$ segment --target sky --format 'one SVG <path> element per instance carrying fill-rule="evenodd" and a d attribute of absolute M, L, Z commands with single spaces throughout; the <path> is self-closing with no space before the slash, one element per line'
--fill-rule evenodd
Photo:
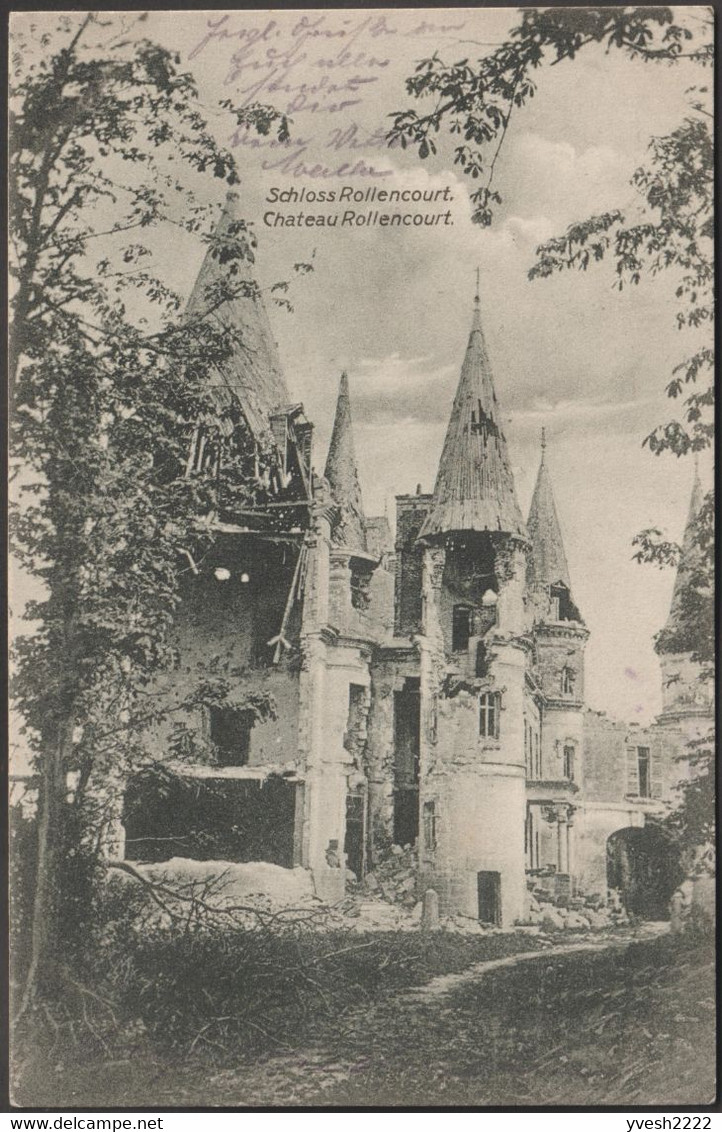
<path fill-rule="evenodd" d="M 360 476 L 367 514 L 393 513 L 393 495 L 432 487 L 470 327 L 476 271 L 479 267 L 482 318 L 522 511 L 527 512 L 538 465 L 540 429 L 546 427 L 547 452 L 577 605 L 590 628 L 586 684 L 589 705 L 618 717 L 647 722 L 661 709 L 660 671 L 651 643 L 668 612 L 673 576 L 632 562 L 632 537 L 643 527 L 660 526 L 673 540 L 681 538 L 692 482 L 691 462 L 650 455 L 641 445 L 645 434 L 672 415 L 663 390 L 674 365 L 692 351 L 675 322 L 674 278 L 661 276 L 619 293 L 610 267 L 533 282 L 526 278 L 538 244 L 576 221 L 611 208 L 637 209 L 630 177 L 645 158 L 650 137 L 670 132 L 685 115 L 685 89 L 701 79 L 691 63 L 664 68 L 589 47 L 576 60 L 538 70 L 536 97 L 513 115 L 496 169 L 496 187 L 504 199 L 489 229 L 472 224 L 468 181 L 453 164 L 452 139 L 440 137 L 438 153 L 425 161 L 384 143 L 390 112 L 414 106 L 403 85 L 419 59 L 437 52 L 447 62 L 476 57 L 504 40 L 516 17 L 514 8 L 392 10 L 151 12 L 140 25 L 123 13 L 129 36 L 141 34 L 175 49 L 195 78 L 217 140 L 234 146 L 241 170 L 241 210 L 256 225 L 258 281 L 264 289 L 293 275 L 293 263 L 311 260 L 315 271 L 292 282 L 293 313 L 268 303 L 292 399 L 301 400 L 315 426 L 315 465 L 322 471 L 341 371 L 349 374 Z M 374 205 L 270 203 L 274 191 L 338 192 L 343 188 L 448 189 L 451 224 L 405 229 L 268 227 L 263 214 L 331 213 L 345 207 L 363 212 Z M 291 115 L 291 142 L 287 147 L 245 145 L 229 112 L 216 109 L 220 100 L 269 102 Z M 177 291 L 189 295 L 204 253 L 199 241 L 181 235 L 157 249 Z M 225 195 L 217 183 L 206 188 L 208 203 Z M 687 8 L 683 17 L 695 25 L 704 9 Z M 711 467 L 702 461 L 703 483 L 711 482 Z"/>

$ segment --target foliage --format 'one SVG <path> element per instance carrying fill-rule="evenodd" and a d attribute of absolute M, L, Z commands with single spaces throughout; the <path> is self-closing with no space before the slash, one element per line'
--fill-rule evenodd
<path fill-rule="evenodd" d="M 703 377 L 712 374 L 714 358 L 711 336 L 714 315 L 713 212 L 714 172 L 711 120 L 701 102 L 695 101 L 697 113 L 666 137 L 652 139 L 650 165 L 638 169 L 631 180 L 645 206 L 642 220 L 629 222 L 618 209 L 572 225 L 563 236 L 551 240 L 537 249 L 537 260 L 529 274 L 532 279 L 570 268 L 582 270 L 608 256 L 614 259 L 618 287 L 639 284 L 644 272 L 654 277 L 667 270 L 672 274 L 679 307 L 676 317 L 678 328 L 690 327 L 700 332 L 700 345 L 688 359 L 675 366 L 665 391 L 674 401 L 684 394 L 682 420 L 659 426 L 643 441 L 655 455 L 667 451 L 679 456 L 709 447 L 715 434 L 712 413 L 714 394 L 711 379 L 703 389 L 696 388 Z M 706 87 L 699 87 L 697 94 L 708 94 Z"/>
<path fill-rule="evenodd" d="M 687 756 L 691 771 L 691 776 L 682 780 L 678 787 L 679 801 L 664 821 L 664 825 L 682 851 L 685 864 L 694 871 L 709 869 L 714 872 L 714 851 L 716 820 L 715 789 L 715 747 L 714 734 L 711 730 L 708 735 L 689 744 Z"/>
<path fill-rule="evenodd" d="M 634 538 L 636 560 L 652 564 L 660 568 L 677 567 L 678 575 L 673 601 L 674 617 L 671 624 L 657 633 L 656 646 L 660 652 L 690 654 L 692 660 L 702 666 L 701 677 L 705 681 L 712 678 L 715 658 L 714 559 L 714 497 L 710 492 L 702 502 L 685 538 L 686 545 L 683 556 L 680 546 L 665 539 L 657 528 L 644 530 Z"/>
<path fill-rule="evenodd" d="M 203 894 L 198 890 L 187 901 L 179 900 L 177 888 L 161 895 L 181 918 L 168 917 L 147 888 L 112 875 L 98 893 L 93 929 L 88 935 L 82 976 L 75 975 L 75 993 L 58 995 L 51 1008 L 57 1028 L 46 1026 L 38 1061 L 60 1060 L 71 1078 L 87 1059 L 130 1056 L 147 1061 L 161 1057 L 204 1063 L 237 1064 L 238 1059 L 302 1045 L 353 1007 L 371 1003 L 401 988 L 425 982 L 437 974 L 463 971 L 472 963 L 534 949 L 539 945 L 523 933 L 470 937 L 447 932 L 358 932 L 353 921 L 344 921 L 320 906 L 243 916 L 200 915 Z M 84 1024 L 83 1006 L 92 1026 Z"/>
<path fill-rule="evenodd" d="M 163 705 L 149 688 L 156 674 L 176 662 L 170 631 L 184 573 L 194 569 L 214 537 L 206 519 L 218 509 L 218 481 L 204 474 L 187 474 L 192 429 L 202 419 L 220 450 L 222 423 L 210 384 L 214 369 L 242 345 L 234 328 L 207 318 L 219 305 L 250 290 L 237 271 L 241 259 L 251 256 L 252 241 L 242 221 L 230 225 L 223 241 L 205 231 L 209 214 L 194 191 L 209 177 L 231 186 L 239 182 L 234 157 L 216 144 L 191 75 L 179 69 L 179 56 L 138 36 L 144 16 L 60 15 L 51 33 L 18 16 L 11 53 L 10 218 L 12 294 L 12 460 L 22 505 L 13 517 L 13 549 L 22 567 L 37 581 L 39 595 L 24 611 L 34 628 L 17 642 L 13 689 L 40 775 L 40 847 L 34 943 L 41 929 L 50 947 L 60 944 L 59 910 L 81 879 L 78 855 L 95 860 L 128 764 L 143 757 L 144 729 L 163 715 Z M 181 299 L 153 268 L 153 247 L 178 228 L 205 241 L 222 271 L 192 317 L 179 315 Z M 226 426 L 224 473 L 238 497 L 257 499 L 258 487 L 249 481 L 247 455 Z M 262 133 L 287 131 L 286 120 L 269 107 L 225 108 Z M 69 773 L 74 783 L 70 796 L 64 787 Z"/>
<path fill-rule="evenodd" d="M 421 116 L 412 108 L 392 114 L 393 124 L 388 136 L 390 143 L 415 147 L 421 160 L 438 151 L 435 138 L 445 129 L 460 142 L 454 148 L 454 161 L 462 173 L 483 184 L 471 193 L 474 222 L 489 226 L 493 216 L 493 205 L 501 204 L 501 196 L 492 188 L 496 165 L 514 110 L 523 107 L 535 94 L 534 72 L 540 67 L 574 59 L 584 48 L 595 44 L 618 50 L 633 59 L 671 63 L 683 57 L 712 64 L 713 52 L 711 43 L 695 43 L 690 28 L 675 23 L 671 7 L 522 9 L 519 22 L 510 32 L 509 39 L 493 51 L 471 62 L 467 57 L 448 65 L 436 54 L 420 61 L 406 84 L 407 92 L 416 99 L 434 99 L 433 110 Z M 484 147 L 495 142 L 487 159 Z"/>
<path fill-rule="evenodd" d="M 265 992 L 251 1005 L 252 989 L 233 957 L 240 940 L 219 942 L 178 940 L 149 963 L 150 946 L 134 949 L 131 971 L 112 953 L 107 960 L 137 1002 L 148 996 L 148 1017 L 154 1018 L 154 978 L 160 971 L 164 1011 L 175 1000 L 185 1038 L 180 1048 L 170 1048 L 166 1035 L 148 1033 L 112 1004 L 124 1026 L 123 1044 L 107 1052 L 92 1046 L 83 1058 L 68 1041 L 61 1058 L 28 1067 L 16 1099 L 30 1104 L 128 1104 L 241 1105 L 363 1107 L 371 1102 L 393 1105 L 623 1104 L 663 1096 L 671 1103 L 695 1103 L 709 1089 L 714 1073 L 714 952 L 710 942 L 665 937 L 574 955 L 554 955 L 543 949 L 539 959 L 465 980 L 442 998 L 419 989 L 408 995 L 393 992 L 425 982 L 434 975 L 467 970 L 471 963 L 535 949 L 534 938 L 523 934 L 466 938 L 444 932 L 425 933 L 367 933 L 331 939 L 324 932 L 308 938 L 272 942 L 261 980 Z M 295 990 L 285 997 L 292 1017 L 286 1024 L 271 974 L 277 962 L 290 973 L 280 975 L 285 992 L 295 975 Z M 191 1055 L 192 1014 L 205 1001 L 207 1011 L 194 1021 L 199 1030 L 215 1016 L 220 1020 L 200 1037 Z M 259 936 L 248 959 L 261 965 L 264 940 Z M 181 988 L 190 983 L 200 991 L 193 1003 Z M 299 976 L 299 965 L 317 986 Z M 108 987 L 93 983 L 105 999 Z M 377 983 L 369 994 L 368 976 Z M 689 1056 L 697 1047 L 705 1056 Z"/>

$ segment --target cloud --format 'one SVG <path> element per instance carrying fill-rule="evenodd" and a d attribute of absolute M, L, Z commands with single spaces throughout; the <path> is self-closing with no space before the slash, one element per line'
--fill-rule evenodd
<path fill-rule="evenodd" d="M 550 220 L 557 228 L 612 207 L 624 206 L 630 194 L 629 181 L 636 163 L 623 153 L 607 145 L 591 145 L 578 150 L 568 142 L 550 140 L 541 134 L 527 132 L 516 136 L 505 167 L 505 181 L 513 178 L 515 209 L 522 216 L 528 206 L 529 211 L 538 209 L 538 202 L 544 199 Z"/>
<path fill-rule="evenodd" d="M 385 357 L 362 359 L 352 379 L 352 391 L 355 418 L 361 423 L 390 425 L 396 422 L 432 422 L 444 417 L 442 408 L 447 400 L 449 411 L 458 378 L 458 367 L 452 363 L 437 365 L 430 356 L 405 357 L 395 352 Z"/>

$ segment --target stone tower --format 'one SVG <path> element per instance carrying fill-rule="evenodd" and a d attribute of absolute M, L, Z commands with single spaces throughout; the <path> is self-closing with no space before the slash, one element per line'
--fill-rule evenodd
<path fill-rule="evenodd" d="M 527 604 L 532 622 L 531 687 L 525 703 L 524 736 L 528 805 L 526 834 L 527 866 L 533 871 L 553 864 L 557 895 L 570 891 L 575 873 L 577 800 L 583 782 L 584 652 L 589 633 L 573 600 L 569 570 L 546 457 L 546 439 L 542 429 L 541 459 L 527 522 L 530 544 L 527 566 Z"/>
<path fill-rule="evenodd" d="M 527 775 L 530 781 L 572 782 L 581 787 L 582 757 L 582 726 L 584 695 L 584 652 L 589 633 L 574 602 L 562 534 L 546 458 L 546 439 L 542 430 L 541 459 L 527 523 L 530 545 L 527 567 L 527 600 L 532 614 L 534 646 L 533 671 L 544 698 L 544 724 L 539 758 L 533 750 L 527 752 Z"/>
<path fill-rule="evenodd" d="M 420 773 L 420 870 L 422 885 L 438 890 L 442 912 L 464 914 L 488 922 L 509 924 L 522 915 L 524 894 L 524 822 L 525 818 L 524 699 L 529 647 L 524 596 L 528 540 L 517 499 L 481 321 L 479 297 L 477 293 L 469 339 L 432 497 L 418 538 L 423 552 L 422 631 L 419 637 L 421 710 Z"/>
<path fill-rule="evenodd" d="M 703 678 L 703 665 L 692 659 L 695 631 L 695 622 L 700 616 L 696 601 L 696 592 L 698 585 L 697 572 L 703 565 L 703 553 L 696 540 L 696 520 L 703 502 L 703 492 L 696 466 L 693 486 L 668 618 L 655 643 L 655 650 L 659 658 L 662 672 L 662 693 L 663 709 L 658 721 L 661 726 L 680 731 L 685 743 L 708 733 L 713 715 L 713 680 Z"/>
<path fill-rule="evenodd" d="M 348 377 L 345 371 L 341 376 L 333 429 L 324 474 L 329 484 L 334 502 L 338 505 L 340 513 L 335 535 L 336 544 L 352 550 L 367 552 L 365 521 L 361 491 L 358 475 L 353 435 Z"/>
<path fill-rule="evenodd" d="M 367 727 L 371 695 L 370 665 L 378 629 L 374 613 L 379 585 L 373 576 L 377 560 L 367 550 L 365 519 L 355 456 L 348 379 L 344 373 L 341 378 L 334 425 L 322 483 L 315 490 L 315 538 L 307 588 L 313 596 L 305 605 L 303 626 L 305 654 L 301 675 L 302 728 L 299 741 L 307 748 L 305 819 L 307 854 L 305 861 L 313 871 L 317 894 L 333 903 L 342 897 L 348 870 L 360 879 L 366 867 L 368 794 L 366 767 Z"/>

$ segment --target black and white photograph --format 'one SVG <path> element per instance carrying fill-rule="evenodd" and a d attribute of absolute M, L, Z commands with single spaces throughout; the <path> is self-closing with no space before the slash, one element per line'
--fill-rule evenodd
<path fill-rule="evenodd" d="M 709 1109 L 716 1101 L 714 658 L 714 9 L 616 6 L 12 11 L 9 26 L 9 788 L 10 1106 L 22 1110 L 410 1110 Z"/>

